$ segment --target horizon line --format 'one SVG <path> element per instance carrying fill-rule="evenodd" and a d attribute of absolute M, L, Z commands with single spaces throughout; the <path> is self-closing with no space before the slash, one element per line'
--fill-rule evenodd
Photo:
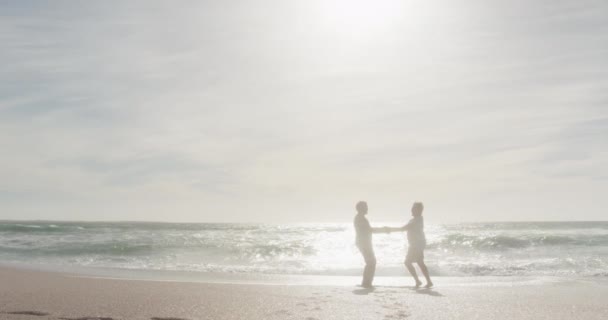
<path fill-rule="evenodd" d="M 9 222 L 28 222 L 71 223 L 132 223 L 183 224 L 232 224 L 249 225 L 253 224 L 270 225 L 293 224 L 334 224 L 351 223 L 350 221 L 332 222 L 327 221 L 323 222 L 270 222 L 231 222 L 227 221 L 223 222 L 219 221 L 206 222 L 202 221 L 169 221 L 147 220 L 71 220 L 57 219 L 53 220 L 37 219 L 28 219 L 24 220 L 12 219 L 0 219 L 0 223 Z M 589 222 L 608 222 L 608 220 L 509 220 L 486 220 L 484 221 L 464 221 L 456 222 L 438 223 L 441 224 L 484 223 L 546 223 Z M 398 221 L 377 220 L 377 223 L 383 223 L 396 222 Z"/>

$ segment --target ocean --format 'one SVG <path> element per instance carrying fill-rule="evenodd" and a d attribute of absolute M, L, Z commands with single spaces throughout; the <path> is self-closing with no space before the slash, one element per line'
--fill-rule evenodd
<path fill-rule="evenodd" d="M 0 263 L 26 265 L 34 267 L 61 267 L 98 268 L 114 270 L 181 271 L 207 273 L 314 275 L 361 275 L 363 261 L 354 244 L 354 232 L 352 224 L 220 224 L 198 223 L 104 222 L 66 222 L 0 221 Z M 437 225 L 427 224 L 425 228 L 428 244 L 425 257 L 432 276 L 549 276 L 572 277 L 608 277 L 608 222 L 502 222 Z M 407 274 L 403 265 L 407 244 L 404 233 L 374 234 L 374 245 L 378 261 L 377 276 L 398 276 Z M 400 226 L 394 224 L 373 224 Z"/>

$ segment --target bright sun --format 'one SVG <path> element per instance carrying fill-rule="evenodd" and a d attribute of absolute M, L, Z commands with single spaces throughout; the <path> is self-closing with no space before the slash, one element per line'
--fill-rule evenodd
<path fill-rule="evenodd" d="M 380 0 L 376 1 L 366 0 L 324 0 L 320 2 L 323 18 L 336 32 L 350 34 L 354 36 L 369 36 L 384 31 L 406 16 L 407 10 L 412 1 L 404 0 Z"/>

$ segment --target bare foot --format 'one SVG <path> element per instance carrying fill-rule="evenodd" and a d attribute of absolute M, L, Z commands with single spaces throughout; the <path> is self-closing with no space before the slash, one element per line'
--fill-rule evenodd
<path fill-rule="evenodd" d="M 433 287 L 434 284 L 432 282 L 428 282 L 425 286 L 425 288 L 429 288 Z"/>
<path fill-rule="evenodd" d="M 415 287 L 418 288 L 422 285 L 422 282 L 418 281 L 416 281 L 416 283 Z"/>

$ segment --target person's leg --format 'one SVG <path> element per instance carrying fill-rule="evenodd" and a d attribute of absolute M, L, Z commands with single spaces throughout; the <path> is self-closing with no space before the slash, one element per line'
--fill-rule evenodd
<path fill-rule="evenodd" d="M 407 254 L 406 259 L 404 263 L 407 269 L 416 282 L 416 287 L 418 287 L 422 284 L 418 277 L 418 276 L 414 267 L 412 263 L 413 258 L 413 253 L 414 253 L 411 247 L 410 247 Z"/>
<path fill-rule="evenodd" d="M 376 265 L 376 258 L 373 249 L 370 248 L 369 250 L 366 250 L 366 253 L 364 257 L 365 258 L 366 266 L 364 270 L 364 279 L 362 285 L 365 287 L 371 287 L 372 285 L 375 273 Z"/>
<path fill-rule="evenodd" d="M 427 282 L 426 287 L 428 287 L 429 288 L 433 286 L 433 284 L 430 278 L 428 270 L 423 260 L 422 260 L 418 262 L 419 268 L 420 266 L 421 271 L 426 279 Z"/>
<path fill-rule="evenodd" d="M 430 278 L 427 266 L 424 262 L 424 249 L 420 249 L 417 253 L 416 257 L 416 261 L 418 264 L 427 282 L 426 287 L 429 288 L 433 286 L 433 284 Z"/>
<path fill-rule="evenodd" d="M 416 287 L 419 287 L 422 283 L 419 279 L 417 275 L 416 271 L 412 263 L 406 260 L 405 265 L 409 272 L 415 280 L 416 283 Z"/>
<path fill-rule="evenodd" d="M 376 264 L 376 260 L 374 252 L 372 248 L 362 247 L 358 247 L 364 259 L 366 264 L 364 269 L 362 283 L 360 284 L 364 287 L 371 287 L 372 285 L 375 272 Z"/>

